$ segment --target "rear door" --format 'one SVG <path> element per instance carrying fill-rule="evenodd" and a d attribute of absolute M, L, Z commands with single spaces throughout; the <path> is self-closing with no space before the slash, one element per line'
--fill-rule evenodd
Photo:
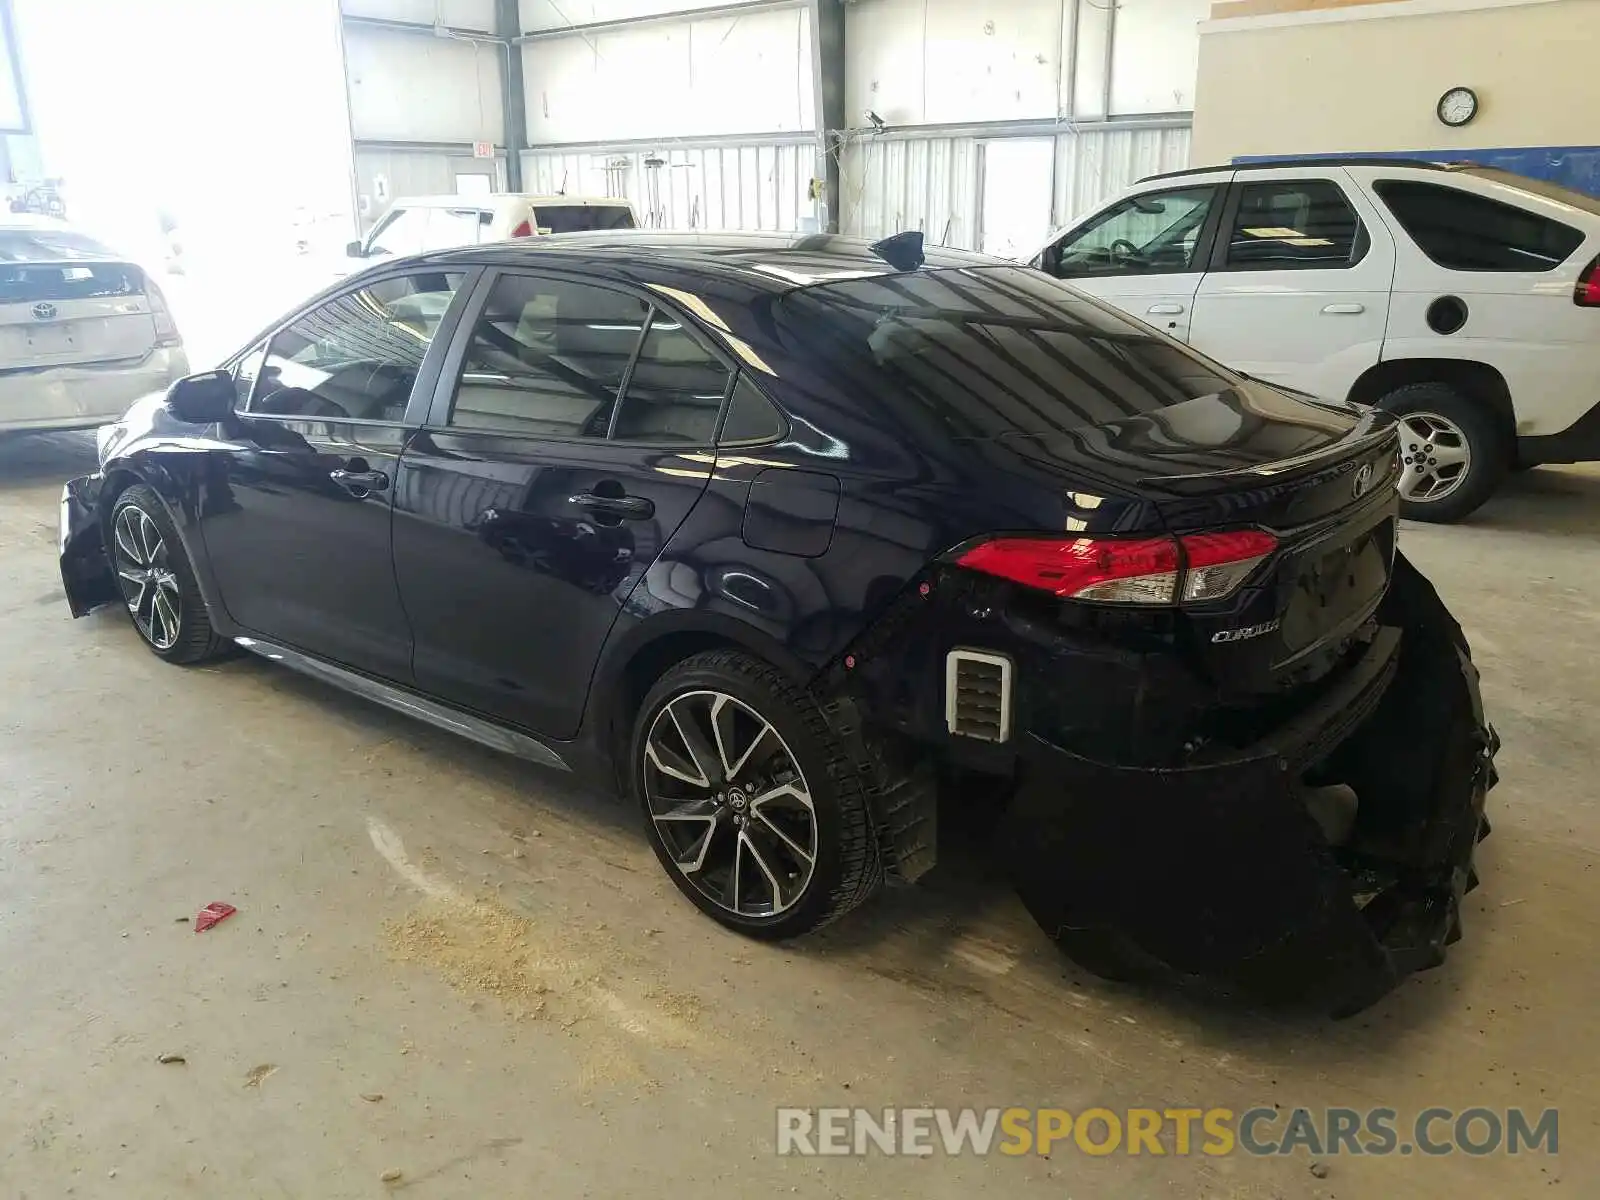
<path fill-rule="evenodd" d="M 552 738 L 575 734 L 597 657 L 622 605 L 703 492 L 712 471 L 714 435 L 730 377 L 729 367 L 680 318 L 626 289 L 555 274 L 507 271 L 486 279 L 447 359 L 430 419 L 399 460 L 393 558 L 403 604 L 416 634 L 415 677 L 419 687 L 461 706 Z"/>
<path fill-rule="evenodd" d="M 1168 186 L 1140 192 L 1111 204 L 1047 246 L 1035 262 L 1047 272 L 1180 340 L 1189 340 L 1192 307 L 1220 215 L 1231 170 L 1184 177 Z"/>
<path fill-rule="evenodd" d="M 1387 226 L 1367 196 L 1338 168 L 1273 169 L 1270 179 L 1243 171 L 1233 185 L 1209 268 L 1196 294 L 1189 341 L 1194 347 L 1238 371 L 1324 397 L 1343 400 L 1358 377 L 1381 357 L 1395 271 L 1395 245 Z"/>
<path fill-rule="evenodd" d="M 202 533 L 223 604 L 238 624 L 259 635 L 357 670 L 404 684 L 411 680 L 411 632 L 395 584 L 390 542 L 392 489 L 401 450 L 425 409 L 437 368 L 428 351 L 465 277 L 460 273 L 434 270 L 403 273 L 361 283 L 301 314 L 242 360 L 236 376 L 243 401 L 235 450 L 214 455 L 202 505 Z M 428 395 L 411 404 L 420 377 Z"/>
<path fill-rule="evenodd" d="M 117 260 L 98 244 L 68 230 L 0 229 L 0 369 L 140 360 L 159 343 L 177 341 L 163 305 L 138 266 Z"/>

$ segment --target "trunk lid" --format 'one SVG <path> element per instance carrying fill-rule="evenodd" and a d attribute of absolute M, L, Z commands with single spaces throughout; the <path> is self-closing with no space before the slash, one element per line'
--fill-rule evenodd
<path fill-rule="evenodd" d="M 1279 545 L 1236 592 L 1219 601 L 1184 604 L 1177 627 L 1191 659 L 1215 684 L 1220 695 L 1253 698 L 1297 689 L 1333 671 L 1386 592 L 1398 532 L 1397 447 L 1393 417 L 1377 411 L 1300 399 L 1279 389 L 1251 381 L 1137 416 L 1081 428 L 1046 440 L 1017 434 L 1008 440 L 1029 443 L 1032 457 L 1083 465 L 1151 499 L 1167 531 L 1179 536 L 1242 529 L 1267 529 Z"/>
<path fill-rule="evenodd" d="M 156 321 L 142 268 L 117 261 L 0 261 L 0 370 L 72 364 L 84 364 L 143 358 L 157 342 Z"/>
<path fill-rule="evenodd" d="M 1239 592 L 1217 603 L 1186 606 L 1184 614 L 1193 652 L 1224 692 L 1282 692 L 1316 681 L 1337 667 L 1388 590 L 1398 531 L 1397 446 L 1393 420 L 1375 412 L 1355 422 L 1345 436 L 1291 458 L 1225 470 L 1150 478 L 1147 483 L 1162 496 L 1156 503 L 1170 529 L 1178 534 L 1242 527 L 1264 528 L 1278 537 L 1279 547 Z"/>

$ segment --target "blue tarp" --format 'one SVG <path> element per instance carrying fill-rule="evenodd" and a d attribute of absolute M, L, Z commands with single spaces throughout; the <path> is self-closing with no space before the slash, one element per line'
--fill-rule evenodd
<path fill-rule="evenodd" d="M 1298 155 L 1252 155 L 1235 157 L 1234 163 L 1277 161 L 1284 159 L 1369 157 L 1378 158 L 1417 159 L 1436 162 L 1471 162 L 1554 183 L 1594 196 L 1600 196 L 1600 146 L 1574 146 L 1570 147 L 1520 147 L 1382 152 L 1352 151 L 1324 154 Z"/>

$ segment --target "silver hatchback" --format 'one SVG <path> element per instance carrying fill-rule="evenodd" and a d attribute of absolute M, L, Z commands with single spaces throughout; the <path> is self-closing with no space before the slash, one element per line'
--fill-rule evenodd
<path fill-rule="evenodd" d="M 189 372 L 187 355 L 163 294 L 142 268 L 117 256 L 112 250 L 60 221 L 26 214 L 0 214 L 0 432 L 89 428 L 117 419 L 137 397 L 163 389 Z"/>

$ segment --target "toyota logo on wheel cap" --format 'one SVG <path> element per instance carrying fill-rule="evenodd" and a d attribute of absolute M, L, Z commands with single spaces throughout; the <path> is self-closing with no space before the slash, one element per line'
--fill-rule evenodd
<path fill-rule="evenodd" d="M 53 304 L 46 302 L 40 302 L 32 305 L 31 312 L 34 319 L 42 321 L 53 320 L 57 314 L 57 309 Z"/>
<path fill-rule="evenodd" d="M 1372 485 L 1374 471 L 1371 463 L 1361 466 L 1354 477 L 1352 488 L 1353 497 L 1359 499 L 1369 491 Z"/>

